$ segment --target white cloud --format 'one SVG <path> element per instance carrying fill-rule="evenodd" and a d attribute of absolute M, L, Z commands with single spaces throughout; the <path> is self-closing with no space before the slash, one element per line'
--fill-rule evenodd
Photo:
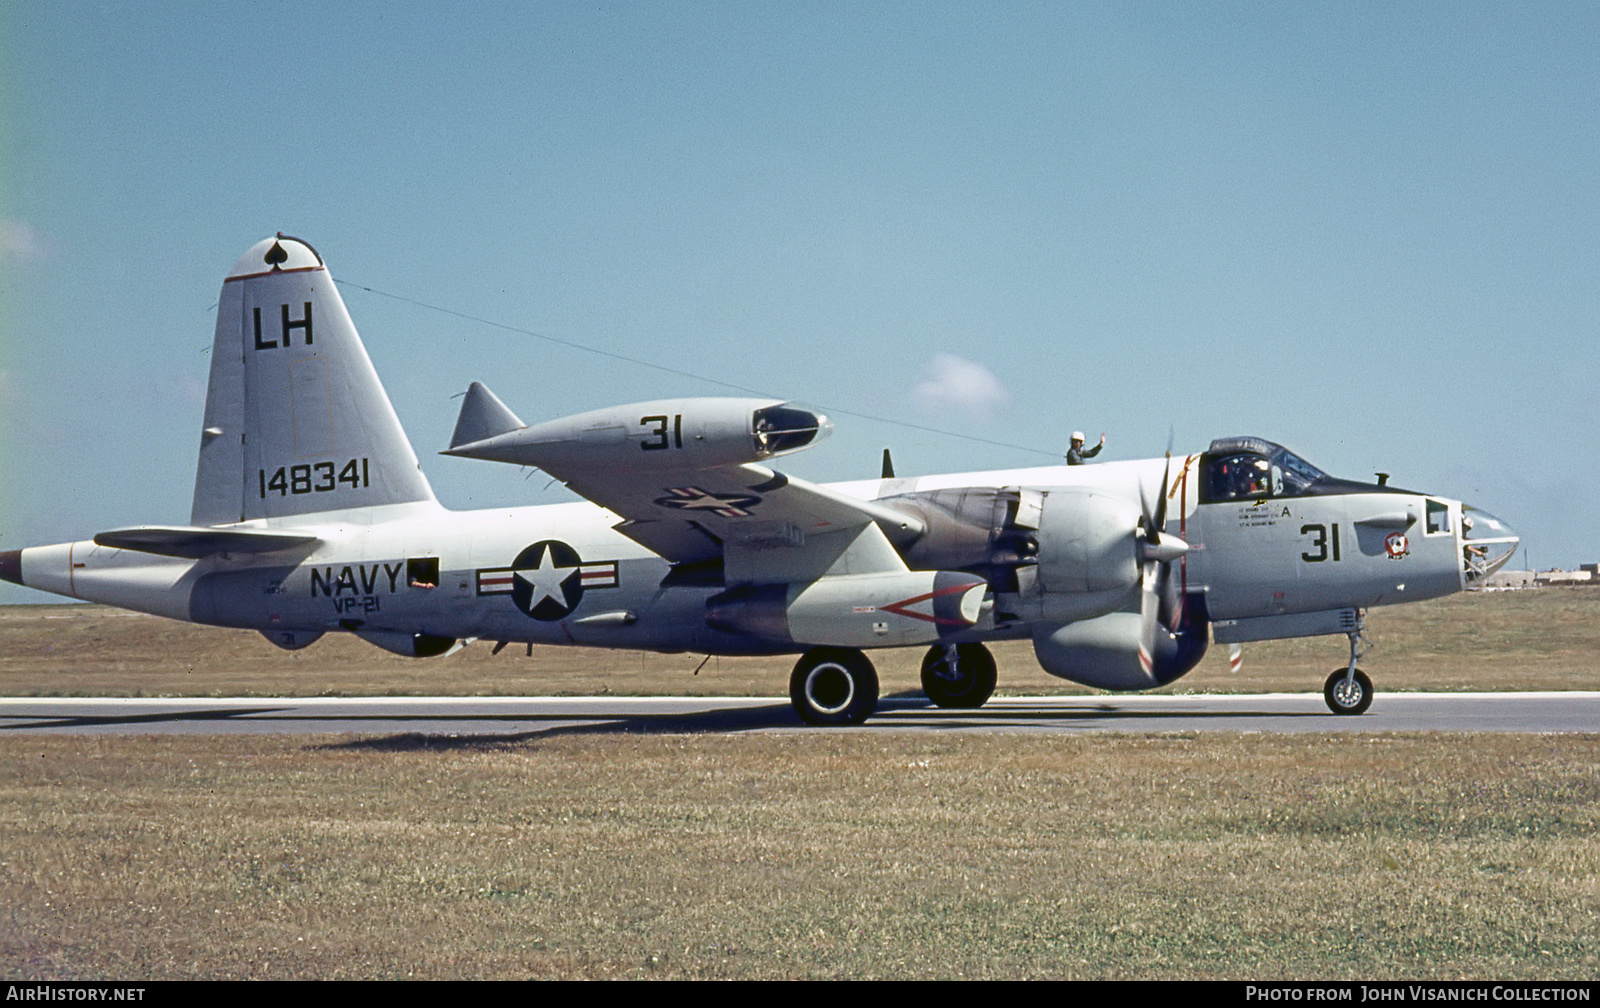
<path fill-rule="evenodd" d="M 46 258 L 49 253 L 49 244 L 31 225 L 19 220 L 0 218 L 0 258 L 36 260 Z"/>
<path fill-rule="evenodd" d="M 937 353 L 928 367 L 928 377 L 912 390 L 912 398 L 929 412 L 939 412 L 954 408 L 979 419 L 987 419 L 1011 401 L 1011 395 L 998 378 L 984 365 L 947 353 Z"/>

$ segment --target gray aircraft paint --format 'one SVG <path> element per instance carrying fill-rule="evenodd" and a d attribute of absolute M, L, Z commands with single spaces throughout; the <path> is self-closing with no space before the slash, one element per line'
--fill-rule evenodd
<path fill-rule="evenodd" d="M 1110 689 L 1145 689 L 1184 674 L 1204 651 L 1210 620 L 1220 640 L 1348 632 L 1354 653 L 1361 609 L 1453 593 L 1512 553 L 1516 536 L 1488 515 L 1495 536 L 1466 540 L 1460 502 L 1330 478 L 1268 441 L 1232 438 L 1185 457 L 814 485 L 768 464 L 827 435 L 828 418 L 776 400 L 662 399 L 528 425 L 482 384 L 469 388 L 448 454 L 540 467 L 589 499 L 572 504 L 451 513 L 437 503 L 325 265 L 309 244 L 281 235 L 251 247 L 222 284 L 190 525 L 107 530 L 91 540 L 0 552 L 0 577 L 60 594 L 213 625 L 255 628 L 280 647 L 305 647 L 325 632 L 350 632 L 402 654 L 442 654 L 471 639 L 730 654 L 808 652 L 799 668 L 837 672 L 850 691 L 878 689 L 855 655 L 862 649 L 920 644 L 955 655 L 954 645 L 1029 636 L 1050 673 Z M 1223 499 L 1214 488 L 1237 459 L 1272 472 L 1272 485 Z M 820 714 L 796 699 L 803 715 L 859 720 L 871 705 Z"/>

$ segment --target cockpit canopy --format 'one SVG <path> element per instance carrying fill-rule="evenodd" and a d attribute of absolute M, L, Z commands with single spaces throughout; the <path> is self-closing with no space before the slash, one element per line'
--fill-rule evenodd
<path fill-rule="evenodd" d="M 1364 484 L 1332 477 L 1280 445 L 1258 437 L 1233 437 L 1214 440 L 1204 455 L 1201 503 L 1209 503 L 1282 497 L 1297 497 L 1356 492 L 1404 492 L 1386 485 Z"/>

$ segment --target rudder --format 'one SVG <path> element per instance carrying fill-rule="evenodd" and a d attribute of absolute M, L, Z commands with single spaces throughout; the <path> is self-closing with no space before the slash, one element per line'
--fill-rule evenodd
<path fill-rule="evenodd" d="M 219 304 L 191 523 L 197 526 L 289 517 L 318 512 L 436 500 L 331 277 L 318 254 L 307 243 L 281 234 L 256 244 L 238 260 L 224 282 Z"/>

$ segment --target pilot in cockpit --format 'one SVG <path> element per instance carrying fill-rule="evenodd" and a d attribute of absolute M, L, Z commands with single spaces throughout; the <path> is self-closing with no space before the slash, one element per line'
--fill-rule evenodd
<path fill-rule="evenodd" d="M 1265 496 L 1270 488 L 1270 466 L 1265 459 L 1249 456 L 1240 456 L 1223 461 L 1221 465 L 1223 494 L 1230 499 L 1241 499 Z"/>

